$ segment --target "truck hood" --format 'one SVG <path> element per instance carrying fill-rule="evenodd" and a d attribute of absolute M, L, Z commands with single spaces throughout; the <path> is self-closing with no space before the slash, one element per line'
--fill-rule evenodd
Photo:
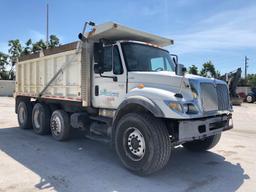
<path fill-rule="evenodd" d="M 128 82 L 131 83 L 143 83 L 147 85 L 155 87 L 155 86 L 165 88 L 170 88 L 170 86 L 174 88 L 180 88 L 181 84 L 186 87 L 186 85 L 189 85 L 189 80 L 192 80 L 197 82 L 198 83 L 204 82 L 211 83 L 225 84 L 225 82 L 217 79 L 204 77 L 195 75 L 187 74 L 184 77 L 176 75 L 175 72 L 161 71 L 159 72 L 129 72 L 128 75 Z"/>

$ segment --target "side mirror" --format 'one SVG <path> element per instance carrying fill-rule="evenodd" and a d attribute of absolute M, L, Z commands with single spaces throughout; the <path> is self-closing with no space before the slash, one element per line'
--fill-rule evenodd
<path fill-rule="evenodd" d="M 86 41 L 86 37 L 81 33 L 79 33 L 78 36 L 79 39 L 84 42 Z"/>
<path fill-rule="evenodd" d="M 185 68 L 183 64 L 177 64 L 176 67 L 176 74 L 182 76 L 184 76 L 186 71 L 187 71 L 186 66 Z"/>
<path fill-rule="evenodd" d="M 103 73 L 103 69 L 102 65 L 98 64 L 95 64 L 94 67 L 94 72 L 97 74 L 102 74 Z"/>

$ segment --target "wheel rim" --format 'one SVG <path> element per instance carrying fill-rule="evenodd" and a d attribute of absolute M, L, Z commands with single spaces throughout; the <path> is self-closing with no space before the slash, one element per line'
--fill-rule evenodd
<path fill-rule="evenodd" d="M 40 127 L 40 114 L 41 114 L 39 110 L 36 110 L 33 117 L 34 120 L 34 124 L 37 129 L 41 128 Z"/>
<path fill-rule="evenodd" d="M 26 113 L 24 107 L 20 107 L 19 112 L 19 120 L 22 125 L 25 121 L 25 117 Z"/>
<path fill-rule="evenodd" d="M 61 129 L 61 119 L 57 116 L 53 116 L 51 124 L 51 128 L 53 133 L 55 134 L 53 135 L 58 135 L 56 136 L 60 135 L 62 127 Z"/>
<path fill-rule="evenodd" d="M 247 96 L 247 102 L 252 102 L 252 96 Z"/>
<path fill-rule="evenodd" d="M 136 128 L 135 127 L 131 127 L 127 129 L 124 135 L 124 144 L 127 156 L 134 161 L 138 161 L 142 159 L 144 157 L 146 149 L 145 139 L 141 132 Z"/>

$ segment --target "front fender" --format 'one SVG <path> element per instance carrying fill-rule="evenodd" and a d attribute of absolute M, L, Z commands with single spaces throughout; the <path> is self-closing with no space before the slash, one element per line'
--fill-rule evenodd
<path fill-rule="evenodd" d="M 178 112 L 174 111 L 169 108 L 164 101 L 170 101 L 182 103 L 185 103 L 189 101 L 193 102 L 192 101 L 193 97 L 186 93 L 183 93 L 183 98 L 176 97 L 175 95 L 179 90 L 172 91 L 164 89 L 151 87 L 146 87 L 142 88 L 135 88 L 129 91 L 126 96 L 126 99 L 134 97 L 141 97 L 146 98 L 152 102 L 153 104 L 154 102 L 154 108 L 158 108 L 159 112 L 160 110 L 162 114 L 155 117 L 160 117 L 174 119 L 189 119 L 199 117 L 201 116 L 201 114 L 193 115 L 186 114 L 182 112 Z"/>
<path fill-rule="evenodd" d="M 145 87 L 146 88 L 138 89 L 140 88 L 135 88 L 129 91 L 126 96 L 124 100 L 119 106 L 115 114 L 114 121 L 119 118 L 126 109 L 124 109 L 128 107 L 135 104 L 140 106 L 152 113 L 155 117 L 168 118 L 177 118 L 182 114 L 175 114 L 177 113 L 171 111 L 168 106 L 164 103 L 164 100 L 180 101 L 184 100 L 182 98 L 178 98 L 174 96 L 176 94 L 169 91 L 162 89 L 157 88 Z"/>
<path fill-rule="evenodd" d="M 135 104 L 140 106 L 146 109 L 152 113 L 155 117 L 164 117 L 164 113 L 162 111 L 159 107 L 159 106 L 154 103 L 153 101 L 146 97 L 138 95 L 135 95 L 127 97 L 126 98 L 119 106 L 115 114 L 115 116 L 117 116 L 121 110 L 129 106 L 130 105 Z"/>

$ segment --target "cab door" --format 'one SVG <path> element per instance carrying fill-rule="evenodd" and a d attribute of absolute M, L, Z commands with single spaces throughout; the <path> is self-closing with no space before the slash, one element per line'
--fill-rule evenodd
<path fill-rule="evenodd" d="M 92 86 L 93 84 L 92 97 L 92 103 L 93 107 L 102 108 L 116 109 L 125 97 L 126 93 L 126 71 L 120 55 L 121 50 L 119 46 L 114 45 L 104 47 L 104 52 L 103 73 L 99 74 L 93 73 L 93 79 Z"/>

